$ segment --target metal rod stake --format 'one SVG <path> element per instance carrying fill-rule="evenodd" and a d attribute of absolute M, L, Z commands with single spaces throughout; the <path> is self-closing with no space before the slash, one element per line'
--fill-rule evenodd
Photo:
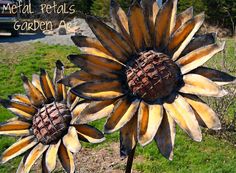
<path fill-rule="evenodd" d="M 136 145 L 131 152 L 128 157 L 126 168 L 126 169 L 125 173 L 131 173 L 132 169 L 133 162 L 136 148 Z"/>

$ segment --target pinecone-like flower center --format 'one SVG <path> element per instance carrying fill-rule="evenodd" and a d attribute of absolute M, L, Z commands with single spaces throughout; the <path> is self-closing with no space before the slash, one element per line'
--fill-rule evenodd
<path fill-rule="evenodd" d="M 65 104 L 55 102 L 50 104 L 44 105 L 33 118 L 33 127 L 32 125 L 34 135 L 35 135 L 39 142 L 46 145 L 54 143 L 57 143 L 61 137 L 67 133 L 68 129 L 71 119 L 71 113 L 70 111 Z"/>
<path fill-rule="evenodd" d="M 140 53 L 138 57 L 135 58 L 128 62 L 126 72 L 128 85 L 130 90 L 133 94 L 138 96 L 145 101 L 149 102 L 153 102 L 159 99 L 164 98 L 170 95 L 177 86 L 181 75 L 179 67 L 166 55 L 162 53 L 158 53 L 152 50 Z"/>

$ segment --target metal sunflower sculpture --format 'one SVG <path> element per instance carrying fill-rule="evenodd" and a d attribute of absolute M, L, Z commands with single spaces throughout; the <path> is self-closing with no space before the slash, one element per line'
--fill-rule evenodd
<path fill-rule="evenodd" d="M 36 161 L 42 156 L 42 172 L 52 172 L 56 167 L 57 154 L 62 165 L 66 172 L 71 173 L 75 172 L 75 166 L 73 157 L 73 153 L 78 153 L 81 148 L 80 140 L 93 143 L 101 143 L 104 139 L 104 135 L 99 131 L 91 126 L 84 124 L 75 124 L 75 123 L 83 108 L 88 103 L 78 100 L 80 99 L 72 94 L 67 94 L 66 87 L 62 84 L 57 84 L 57 81 L 64 77 L 64 68 L 62 63 L 58 61 L 56 66 L 53 83 L 46 72 L 42 68 L 40 76 L 34 74 L 32 82 L 29 81 L 26 76 L 22 75 L 22 79 L 24 83 L 24 87 L 26 91 L 26 95 L 14 95 L 10 97 L 10 100 L 0 100 L 0 103 L 5 107 L 18 116 L 18 117 L 0 125 L 0 135 L 20 136 L 20 139 L 3 153 L 1 159 L 1 163 L 4 163 L 24 153 L 26 153 L 21 162 L 18 169 L 17 173 L 28 173 Z"/>
<path fill-rule="evenodd" d="M 86 123 L 92 121 L 102 118 L 109 114 L 107 121 L 104 128 L 105 133 L 112 133 L 116 131 L 120 131 L 120 148 L 121 156 L 130 156 L 128 163 L 132 163 L 135 146 L 139 143 L 144 146 L 155 140 L 160 151 L 166 158 L 172 160 L 176 129 L 176 122 L 194 141 L 202 141 L 201 126 L 216 130 L 221 128 L 220 122 L 214 111 L 201 100 L 198 96 L 202 96 L 221 97 L 227 94 L 226 90 L 221 89 L 220 85 L 231 83 L 235 78 L 225 73 L 201 66 L 217 53 L 223 50 L 225 43 L 216 43 L 215 35 L 211 34 L 195 36 L 204 21 L 204 13 L 194 16 L 192 7 L 177 15 L 177 0 L 168 0 L 160 8 L 155 0 L 144 0 L 140 3 L 136 1 L 132 4 L 127 16 L 116 1 L 111 0 L 111 10 L 112 20 L 116 27 L 116 31 L 95 17 L 87 16 L 86 20 L 97 39 L 90 38 L 82 36 L 75 36 L 71 38 L 77 46 L 79 46 L 84 53 L 80 55 L 71 55 L 67 58 L 82 70 L 74 73 L 61 80 L 61 82 L 72 87 L 71 92 L 80 97 L 93 101 L 82 113 L 78 121 L 82 123 Z"/>

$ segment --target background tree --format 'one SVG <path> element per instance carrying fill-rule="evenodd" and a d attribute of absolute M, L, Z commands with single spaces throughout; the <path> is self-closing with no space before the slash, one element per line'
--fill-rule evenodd
<path fill-rule="evenodd" d="M 197 14 L 201 12 L 205 11 L 206 15 L 206 21 L 211 24 L 216 25 L 219 27 L 225 27 L 231 30 L 231 34 L 235 33 L 236 13 L 236 0 L 179 0 L 178 3 L 178 11 L 182 11 L 186 9 L 191 6 L 195 7 L 194 8 L 194 13 Z M 110 0 L 93 0 L 92 6 L 90 10 L 93 15 L 99 16 L 103 18 L 109 18 L 109 8 Z M 118 0 L 123 8 L 127 10 L 128 7 L 132 0 Z M 160 4 L 162 0 L 158 0 Z M 164 3 L 167 0 L 163 0 Z"/>
<path fill-rule="evenodd" d="M 104 18 L 109 18 L 110 2 L 110 0 L 93 0 L 93 3 L 91 9 L 91 13 L 96 16 L 98 16 Z M 121 7 L 125 9 L 127 11 L 129 6 L 132 1 L 133 0 L 118 0 L 119 4 L 120 2 Z"/>
<path fill-rule="evenodd" d="M 229 28 L 232 32 L 232 35 L 235 31 L 236 15 L 236 1 L 234 0 L 208 0 L 204 2 L 207 8 L 206 12 L 207 16 L 208 22 L 212 24 Z"/>
<path fill-rule="evenodd" d="M 77 7 L 75 8 L 82 12 L 86 14 L 90 14 L 90 9 L 93 3 L 93 0 L 74 0 L 73 4 Z"/>
<path fill-rule="evenodd" d="M 180 11 L 180 12 L 185 10 L 191 6 L 195 7 L 194 8 L 194 13 L 196 14 L 207 10 L 207 8 L 205 4 L 204 3 L 205 0 L 179 0 L 178 3 L 178 11 Z"/>

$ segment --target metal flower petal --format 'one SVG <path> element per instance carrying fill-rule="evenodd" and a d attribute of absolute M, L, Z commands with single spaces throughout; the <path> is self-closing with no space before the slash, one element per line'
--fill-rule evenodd
<path fill-rule="evenodd" d="M 91 76 L 86 79 L 84 76 L 72 74 L 70 78 L 65 79 L 65 84 L 73 87 L 71 91 L 76 95 L 88 100 L 92 101 L 85 109 L 82 113 L 81 122 L 94 121 L 108 116 L 107 121 L 104 128 L 106 133 L 112 133 L 120 129 L 121 156 L 130 156 L 128 160 L 132 162 L 133 152 L 138 142 L 144 146 L 148 144 L 154 139 L 157 143 L 160 152 L 168 159 L 172 160 L 173 154 L 175 135 L 175 124 L 178 124 L 189 136 L 196 141 L 202 141 L 202 136 L 200 126 L 204 123 L 208 128 L 219 129 L 219 122 L 213 111 L 204 103 L 198 99 L 196 95 L 214 97 L 220 97 L 224 96 L 228 93 L 218 85 L 226 84 L 234 82 L 236 78 L 227 74 L 202 67 L 206 62 L 216 54 L 224 49 L 224 43 L 216 43 L 216 38 L 215 34 L 195 35 L 203 24 L 205 17 L 204 12 L 194 16 L 192 7 L 177 15 L 177 0 L 167 0 L 162 6 L 158 6 L 157 2 L 153 0 L 142 0 L 142 2 L 135 0 L 130 7 L 128 14 L 126 14 L 115 0 L 111 0 L 111 13 L 112 19 L 115 29 L 108 26 L 95 17 L 88 16 L 87 21 L 98 40 L 88 41 L 87 38 L 79 43 L 75 41 L 77 46 L 81 48 L 86 47 L 91 48 L 89 53 L 94 58 L 88 58 L 82 61 L 77 57 L 73 55 L 69 58 L 71 62 L 78 66 L 87 73 L 100 78 L 93 80 Z M 97 61 L 97 57 L 100 52 L 94 50 L 94 48 L 104 53 L 109 52 L 109 60 L 117 62 L 117 64 Z M 76 87 L 73 81 L 81 81 Z M 191 94 L 190 98 L 187 96 Z"/>
<path fill-rule="evenodd" d="M 64 66 L 61 61 L 57 61 L 53 80 L 51 80 L 47 72 L 42 68 L 40 76 L 36 75 L 33 75 L 33 82 L 30 82 L 26 76 L 22 76 L 27 96 L 19 94 L 10 96 L 10 100 L 0 99 L 0 104 L 18 116 L 4 123 L 0 123 L 0 135 L 17 136 L 21 137 L 21 138 L 1 154 L 1 163 L 5 163 L 10 160 L 20 155 L 24 155 L 24 156 L 17 170 L 18 173 L 25 173 L 29 172 L 36 161 L 42 156 L 42 160 L 41 164 L 43 172 L 52 172 L 56 167 L 57 158 L 58 156 L 65 171 L 70 173 L 74 173 L 75 169 L 75 166 L 72 153 L 76 153 L 80 151 L 81 147 L 80 139 L 87 139 L 88 142 L 95 143 L 99 143 L 104 141 L 104 135 L 99 130 L 85 124 L 83 125 L 77 124 L 76 122 L 84 108 L 88 105 L 88 102 L 79 100 L 80 98 L 68 92 L 65 85 L 60 82 L 64 76 Z"/>

